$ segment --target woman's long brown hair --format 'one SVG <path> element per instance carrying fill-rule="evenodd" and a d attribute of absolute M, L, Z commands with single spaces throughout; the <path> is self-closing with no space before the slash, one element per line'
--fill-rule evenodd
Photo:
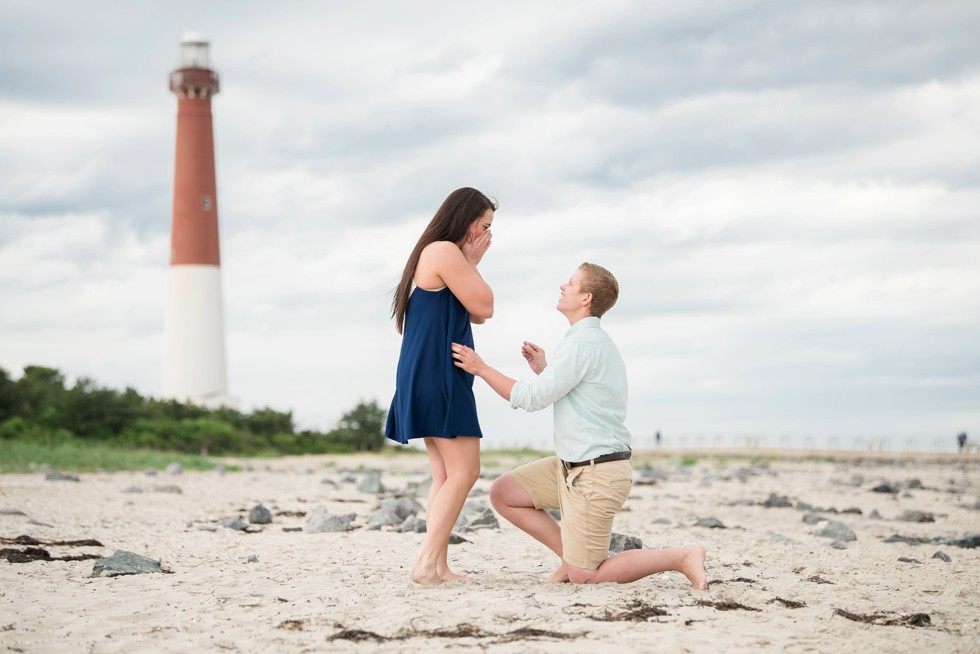
<path fill-rule="evenodd" d="M 450 193 L 439 208 L 421 236 L 407 261 L 401 280 L 395 291 L 392 303 L 391 316 L 395 319 L 397 331 L 402 334 L 404 325 L 408 301 L 415 272 L 422 250 L 431 243 L 439 241 L 448 241 L 457 243 L 464 238 L 470 225 L 489 209 L 496 210 L 498 204 L 476 189 L 464 187 Z"/>

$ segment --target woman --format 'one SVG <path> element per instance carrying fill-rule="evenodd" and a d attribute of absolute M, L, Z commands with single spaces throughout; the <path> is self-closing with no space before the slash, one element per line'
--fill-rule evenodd
<path fill-rule="evenodd" d="M 497 204 L 475 189 L 463 188 L 453 191 L 441 205 L 411 253 L 392 301 L 392 315 L 403 338 L 397 369 L 396 391 L 387 416 L 386 437 L 401 443 L 420 438 L 424 439 L 433 478 L 426 510 L 427 534 L 410 576 L 419 584 L 435 584 L 450 580 L 470 580 L 451 571 L 447 561 L 449 537 L 468 494 L 480 473 L 479 446 L 481 435 L 472 388 L 474 377 L 453 365 L 452 342 L 464 343 L 473 348 L 472 323 L 482 324 L 493 315 L 493 292 L 476 269 L 491 243 L 491 226 Z"/>

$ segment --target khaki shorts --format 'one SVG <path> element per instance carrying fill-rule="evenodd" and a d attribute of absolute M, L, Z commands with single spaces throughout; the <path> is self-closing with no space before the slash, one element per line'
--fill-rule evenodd
<path fill-rule="evenodd" d="M 536 509 L 561 509 L 561 532 L 563 560 L 572 566 L 592 570 L 598 568 L 608 555 L 614 517 L 624 504 L 632 487 L 632 474 L 629 460 L 615 461 L 566 469 L 557 457 L 550 457 L 520 467 L 510 472 L 513 477 L 529 495 Z"/>

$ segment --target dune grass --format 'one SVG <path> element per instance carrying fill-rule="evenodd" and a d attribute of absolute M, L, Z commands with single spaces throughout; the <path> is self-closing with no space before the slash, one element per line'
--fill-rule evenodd
<path fill-rule="evenodd" d="M 28 472 L 40 465 L 47 464 L 59 470 L 78 472 L 136 470 L 151 468 L 163 469 L 172 462 L 178 463 L 186 470 L 211 470 L 221 461 L 202 456 L 152 450 L 119 448 L 100 443 L 89 443 L 72 441 L 56 444 L 44 444 L 31 441 L 16 440 L 0 440 L 0 473 L 19 472 Z"/>

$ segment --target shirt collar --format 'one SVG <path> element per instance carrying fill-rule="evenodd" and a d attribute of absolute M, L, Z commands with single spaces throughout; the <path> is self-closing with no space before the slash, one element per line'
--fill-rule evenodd
<path fill-rule="evenodd" d="M 598 317 L 590 316 L 580 320 L 570 327 L 566 333 L 566 336 L 577 332 L 584 329 L 593 328 L 600 328 L 600 321 Z"/>

